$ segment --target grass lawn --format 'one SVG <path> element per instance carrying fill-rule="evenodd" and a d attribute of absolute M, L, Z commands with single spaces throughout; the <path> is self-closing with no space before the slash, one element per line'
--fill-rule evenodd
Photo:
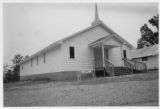
<path fill-rule="evenodd" d="M 158 104 L 158 73 L 147 73 L 145 74 L 140 74 L 123 76 L 119 77 L 105 78 L 101 78 L 83 81 L 83 82 L 66 82 L 44 81 L 37 82 L 36 81 L 12 83 L 10 84 L 4 85 L 4 106 L 121 106 L 125 105 L 136 106 L 157 106 Z"/>

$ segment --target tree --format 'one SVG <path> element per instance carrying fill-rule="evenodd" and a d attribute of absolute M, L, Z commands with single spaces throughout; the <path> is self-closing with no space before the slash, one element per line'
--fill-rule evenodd
<path fill-rule="evenodd" d="M 23 56 L 22 56 L 19 54 L 15 55 L 14 59 L 12 59 L 13 63 L 13 64 L 17 64 L 23 60 Z"/>
<path fill-rule="evenodd" d="M 12 81 L 19 81 L 20 79 L 20 65 L 16 65 L 13 70 L 13 76 L 14 80 Z"/>
<path fill-rule="evenodd" d="M 149 24 L 150 24 L 154 27 L 156 27 L 156 31 L 155 32 L 146 25 L 148 24 L 144 24 L 140 29 L 141 34 L 141 38 L 139 40 L 138 38 L 137 45 L 138 50 L 140 48 L 146 47 L 144 46 L 149 46 L 154 45 L 159 43 L 159 23 L 158 22 L 159 16 L 157 16 L 159 15 L 155 16 L 152 18 L 148 20 Z"/>
<path fill-rule="evenodd" d="M 8 70 L 7 74 L 6 72 L 6 76 L 3 81 L 5 82 L 3 83 L 6 83 L 14 81 L 14 78 L 11 70 Z"/>
<path fill-rule="evenodd" d="M 26 54 L 25 58 L 22 58 L 24 57 L 19 54 L 17 54 L 17 56 L 16 54 L 12 60 L 14 65 L 13 67 L 13 71 L 9 70 L 8 70 L 4 79 L 4 81 L 5 83 L 10 82 L 15 82 L 20 80 L 20 65 L 17 63 L 19 63 L 25 59 L 29 58 L 28 54 L 27 56 Z M 5 68 L 7 65 L 4 66 L 4 67 Z"/>
<path fill-rule="evenodd" d="M 14 78 L 10 80 L 12 81 L 14 81 L 12 82 L 20 80 L 20 65 L 17 64 L 19 63 L 23 60 L 23 56 L 19 55 L 21 54 L 16 54 L 18 55 L 14 55 L 16 56 L 12 59 L 13 63 L 14 64 L 15 64 L 14 68 L 13 69 L 13 73 L 12 78 Z"/>
<path fill-rule="evenodd" d="M 159 15 L 158 15 L 156 16 L 155 16 L 149 20 L 149 22 L 151 25 L 156 27 L 158 31 L 159 28 L 159 24 L 158 22 L 159 18 Z"/>

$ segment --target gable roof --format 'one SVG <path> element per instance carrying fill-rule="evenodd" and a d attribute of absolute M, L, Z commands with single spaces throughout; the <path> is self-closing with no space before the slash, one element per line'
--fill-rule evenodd
<path fill-rule="evenodd" d="M 132 49 L 135 49 L 135 47 L 123 38 L 120 36 L 110 28 L 106 25 L 104 23 L 100 24 L 107 30 L 109 30 L 112 34 L 109 35 L 101 38 L 89 44 L 90 45 L 95 44 L 93 43 L 103 42 L 101 41 L 106 40 L 112 37 L 114 37 L 121 41 L 122 42 L 127 45 Z"/>
<path fill-rule="evenodd" d="M 78 35 L 90 30 L 90 29 L 94 28 L 98 26 L 100 26 L 105 27 L 103 28 L 107 30 L 111 33 L 114 34 L 115 37 L 122 41 L 126 44 L 130 46 L 132 48 L 136 48 L 128 42 L 116 33 L 106 25 L 102 22 L 103 23 L 100 23 L 96 25 L 92 25 L 87 28 L 84 29 L 78 32 L 76 32 L 76 33 L 64 38 L 53 43 L 39 51 L 32 55 L 28 58 L 19 63 L 20 64 L 24 63 L 39 55 L 48 51 L 49 50 L 54 48 L 59 45 L 63 44 L 63 41 L 66 40 L 70 39 L 70 38 L 78 36 Z M 103 40 L 103 38 L 101 39 L 98 40 Z M 107 37 L 103 37 L 105 38 Z"/>
<path fill-rule="evenodd" d="M 90 26 L 84 29 L 73 34 L 69 36 L 64 38 L 57 41 L 42 49 L 34 54 L 30 56 L 28 56 L 30 57 L 24 60 L 17 64 L 19 65 L 24 63 L 39 55 L 46 52 L 51 49 L 55 48 L 57 46 L 62 44 L 64 40 L 67 40 L 78 35 L 90 30 L 91 29 L 98 26 L 99 25 L 93 25 L 95 26 Z"/>
<path fill-rule="evenodd" d="M 131 54 L 132 58 L 139 58 L 149 56 L 153 56 L 158 54 L 159 53 L 158 50 L 159 44 L 157 44 L 152 46 L 151 46 L 140 49 L 137 49 L 133 51 L 132 52 Z"/>
<path fill-rule="evenodd" d="M 30 56 L 26 59 L 25 59 L 19 63 L 17 64 L 19 65 L 24 63 L 28 61 L 37 56 L 39 56 L 39 55 L 44 53 L 48 51 L 49 50 L 61 45 L 62 42 L 59 40 L 57 41 L 42 49 L 34 54 Z"/>
<path fill-rule="evenodd" d="M 135 49 L 135 47 L 123 38 L 110 28 L 105 24 L 103 23 L 102 25 L 108 30 L 112 32 L 116 38 L 122 41 L 123 42 L 125 42 L 123 43 L 129 45 L 130 48 Z"/>

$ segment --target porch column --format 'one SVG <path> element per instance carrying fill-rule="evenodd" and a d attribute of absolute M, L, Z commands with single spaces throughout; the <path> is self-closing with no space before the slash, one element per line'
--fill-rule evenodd
<path fill-rule="evenodd" d="M 124 68 L 124 63 L 122 59 L 123 57 L 123 52 L 122 48 L 123 44 L 122 43 L 120 47 L 121 53 L 121 59 L 122 65 Z"/>
<path fill-rule="evenodd" d="M 105 67 L 104 54 L 104 44 L 102 44 L 102 59 L 103 65 L 102 63 L 103 67 Z"/>
<path fill-rule="evenodd" d="M 105 60 L 104 53 L 104 44 L 102 42 L 102 60 L 103 68 L 105 68 L 105 63 L 104 58 Z M 104 72 L 104 77 L 105 75 L 105 70 Z"/>

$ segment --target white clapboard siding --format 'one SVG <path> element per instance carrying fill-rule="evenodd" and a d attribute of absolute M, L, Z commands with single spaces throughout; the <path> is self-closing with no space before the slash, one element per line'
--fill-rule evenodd
<path fill-rule="evenodd" d="M 62 51 L 63 51 L 62 55 L 63 53 L 62 60 L 62 71 L 74 71 L 81 70 L 81 67 L 78 66 L 80 59 L 81 61 L 82 62 L 89 60 L 92 60 L 94 57 L 93 49 L 88 46 L 91 43 L 96 40 L 105 36 L 109 35 L 109 32 L 104 29 L 104 28 L 100 26 L 96 26 L 98 27 L 92 28 L 92 29 L 81 34 L 77 36 L 63 42 Z M 69 56 L 69 46 L 74 46 L 75 48 L 75 59 L 70 59 Z M 87 67 L 87 65 L 85 62 L 84 65 L 86 64 Z"/>
<path fill-rule="evenodd" d="M 154 55 L 156 56 L 148 56 L 148 60 L 146 61 L 142 61 L 142 58 L 138 58 L 134 59 L 133 60 L 141 62 L 146 63 L 147 67 L 147 69 L 158 69 L 159 67 L 159 62 L 158 55 Z"/>
<path fill-rule="evenodd" d="M 20 71 L 21 73 L 20 72 L 20 76 L 32 75 L 46 73 L 59 72 L 60 70 L 60 60 L 61 56 L 60 53 L 61 55 L 60 50 L 61 50 L 60 47 L 59 47 L 52 49 L 49 51 L 45 53 L 45 64 L 43 59 L 44 59 L 43 54 L 42 53 L 39 57 L 38 55 L 38 66 L 37 63 L 37 57 L 33 58 L 32 61 L 32 67 L 31 64 L 31 60 L 26 62 L 20 66 L 22 67 L 23 65 L 23 71 L 21 67 Z"/>

